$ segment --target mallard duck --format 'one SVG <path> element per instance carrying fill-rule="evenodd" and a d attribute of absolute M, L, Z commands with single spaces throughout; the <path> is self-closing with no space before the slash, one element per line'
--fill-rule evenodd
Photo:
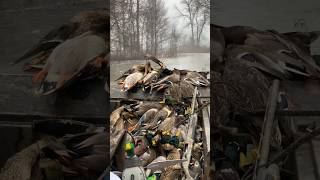
<path fill-rule="evenodd" d="M 188 71 L 184 79 L 184 81 L 186 81 L 194 85 L 195 86 L 209 86 L 210 84 L 209 80 L 205 77 L 200 74 L 199 72 L 193 71 Z"/>
<path fill-rule="evenodd" d="M 125 78 L 131 74 L 136 73 L 134 72 L 139 72 L 143 73 L 144 76 L 150 72 L 152 71 L 152 66 L 151 68 L 150 62 L 146 62 L 146 64 L 136 64 L 131 67 L 133 68 L 131 68 L 125 72 L 119 77 L 114 81 L 118 81 L 118 83 L 122 83 L 125 79 Z"/>
<path fill-rule="evenodd" d="M 134 110 L 133 114 L 138 117 L 140 117 L 149 110 L 154 108 L 155 109 L 159 110 L 159 108 L 160 110 L 163 106 L 164 105 L 156 102 L 140 102 L 138 105 L 134 106 Z"/>
<path fill-rule="evenodd" d="M 288 48 L 288 46 L 280 41 L 272 34 L 263 34 L 263 35 L 255 33 L 255 34 L 248 35 L 248 38 L 247 38 L 245 43 L 246 45 L 253 46 L 262 50 L 264 54 L 274 60 L 274 61 L 283 62 L 284 66 L 285 69 L 291 73 L 296 74 L 298 74 L 304 76 L 309 76 L 316 75 L 314 72 L 313 67 L 309 67 L 311 66 L 303 61 L 295 52 Z M 302 52 L 304 52 L 303 49 Z"/>
<path fill-rule="evenodd" d="M 38 69 L 42 69 L 43 65 L 46 63 L 47 59 L 53 51 L 57 46 L 65 41 L 76 37 L 86 32 L 90 31 L 95 33 L 99 33 L 106 34 L 109 30 L 109 14 L 107 9 L 100 9 L 96 10 L 90 11 L 85 11 L 78 14 L 72 18 L 69 24 L 63 25 L 60 27 L 55 29 L 50 32 L 45 36 L 32 48 L 28 51 L 21 57 L 13 63 L 17 63 L 25 59 L 35 57 L 31 62 L 26 64 L 24 67 L 25 70 Z"/>
<path fill-rule="evenodd" d="M 158 130 L 165 131 L 169 131 L 173 130 L 174 126 L 175 128 L 176 122 L 176 118 L 175 116 L 171 116 L 167 118 L 160 123 L 158 127 Z"/>
<path fill-rule="evenodd" d="M 159 75 L 159 70 L 153 70 L 145 76 L 142 81 L 142 82 L 144 86 L 148 86 L 150 84 L 154 82 L 159 78 L 160 74 Z"/>
<path fill-rule="evenodd" d="M 134 149 L 134 154 L 138 156 L 140 156 L 145 153 L 148 149 L 148 144 L 147 139 L 143 136 L 135 136 L 134 139 L 135 143 L 134 141 L 135 146 Z"/>
<path fill-rule="evenodd" d="M 150 109 L 142 115 L 137 123 L 131 128 L 130 128 L 129 132 L 135 131 L 136 130 L 140 128 L 144 123 L 148 123 L 150 122 L 152 118 L 154 118 L 158 111 L 158 109 L 153 108 L 151 109 Z"/>
<path fill-rule="evenodd" d="M 154 84 L 159 84 L 163 83 L 167 81 L 169 81 L 173 83 L 179 82 L 180 80 L 180 70 L 176 69 L 175 69 L 171 72 L 173 73 L 161 79 L 157 82 Z"/>
<path fill-rule="evenodd" d="M 34 170 L 35 164 L 37 163 L 41 150 L 42 147 L 47 145 L 53 142 L 53 139 L 49 138 L 45 138 L 29 146 L 8 159 L 4 166 L 1 168 L 0 175 L 0 179 L 3 180 L 25 180 L 32 179 L 32 173 Z"/>
<path fill-rule="evenodd" d="M 146 125 L 141 128 L 142 129 L 152 129 L 158 125 L 159 121 L 163 121 L 164 120 L 171 115 L 172 111 L 169 107 L 166 106 L 164 107 L 159 111 L 158 111 L 154 117 L 149 123 L 145 124 Z"/>
<path fill-rule="evenodd" d="M 312 31 L 310 32 L 291 32 L 283 33 L 283 35 L 284 35 L 299 47 L 300 49 L 309 54 L 311 53 L 310 50 L 310 44 L 312 43 L 319 38 L 320 32 L 320 31 Z"/>
<path fill-rule="evenodd" d="M 113 128 L 117 121 L 121 118 L 121 114 L 124 110 L 125 109 L 124 106 L 120 106 L 120 107 L 113 111 L 110 116 L 110 128 Z"/>
<path fill-rule="evenodd" d="M 112 130 L 110 134 L 110 158 L 114 158 L 113 157 L 115 154 L 116 150 L 118 146 L 121 141 L 122 138 L 125 134 L 125 130 L 123 129 L 119 129 L 115 130 Z"/>
<path fill-rule="evenodd" d="M 162 172 L 160 179 L 161 180 L 173 180 L 180 176 L 181 166 L 180 164 L 176 164 L 165 168 L 164 172 Z M 172 160 L 181 159 L 181 153 L 179 149 L 175 148 L 169 152 L 169 153 L 166 159 L 168 160 Z"/>
<path fill-rule="evenodd" d="M 264 51 L 256 47 L 250 46 L 243 46 L 233 46 L 228 49 L 230 59 L 235 59 L 239 60 L 243 63 L 247 64 L 247 65 L 255 67 L 260 70 L 282 79 L 287 79 L 291 77 L 291 74 L 296 74 L 302 76 L 308 77 L 312 75 L 313 77 L 317 75 L 313 73 L 314 71 L 309 69 L 307 64 L 303 63 L 302 65 L 299 61 L 284 55 L 280 53 Z"/>
<path fill-rule="evenodd" d="M 175 100 L 176 102 L 180 102 L 185 98 L 189 98 L 193 96 L 194 91 L 194 87 L 190 82 L 186 81 L 182 81 L 178 84 L 179 83 L 174 83 L 170 85 L 164 90 L 164 94 L 165 98 Z"/>
<path fill-rule="evenodd" d="M 142 72 L 135 72 L 127 76 L 121 84 L 122 84 L 122 86 L 121 91 L 125 91 L 124 92 L 129 90 L 133 88 L 143 79 L 144 75 Z"/>
<path fill-rule="evenodd" d="M 315 32 L 297 33 L 299 32 L 285 33 L 281 34 L 273 30 L 262 31 L 251 27 L 243 26 L 221 27 L 223 26 L 213 25 L 213 28 L 222 33 L 224 37 L 226 45 L 225 45 L 229 50 L 223 54 L 227 55 L 229 60 L 233 59 L 230 55 L 230 49 L 234 49 L 234 47 L 241 47 L 246 46 L 242 50 L 242 52 L 238 52 L 238 58 L 241 58 L 246 63 L 281 79 L 290 78 L 292 74 L 308 77 L 320 77 L 320 69 L 310 55 L 310 45 L 318 36 L 320 32 Z"/>
<path fill-rule="evenodd" d="M 46 157 L 53 159 L 57 159 L 65 168 L 65 172 L 77 175 L 90 173 L 88 172 L 92 171 L 99 172 L 100 175 L 104 171 L 107 166 L 108 158 L 106 153 L 109 147 L 106 143 L 107 139 L 105 132 L 97 132 L 99 133 L 92 132 L 75 135 L 67 136 L 57 140 L 56 142 L 48 145 L 42 148 L 42 152 L 44 153 Z"/>
<path fill-rule="evenodd" d="M 151 119 L 151 118 L 155 117 L 156 113 L 157 115 L 158 109 L 154 108 L 153 108 L 151 109 L 150 109 L 142 115 L 139 121 L 139 122 L 144 123 L 149 123 Z"/>
<path fill-rule="evenodd" d="M 180 80 L 180 71 L 176 69 L 174 69 L 170 75 L 166 76 L 158 81 L 159 82 L 152 83 L 150 84 L 151 90 L 150 88 L 150 93 L 152 93 L 153 89 L 156 89 L 158 91 L 162 90 L 166 88 L 175 83 L 178 83 Z"/>
<path fill-rule="evenodd" d="M 142 164 L 140 165 L 145 166 L 146 166 L 146 165 L 151 163 L 155 158 L 156 160 L 157 155 L 155 150 L 151 148 L 148 148 L 148 149 L 145 153 L 140 156 L 139 155 L 139 159 L 140 159 Z"/>
<path fill-rule="evenodd" d="M 270 31 L 275 38 L 280 42 L 284 44 L 287 48 L 296 54 L 305 64 L 309 66 L 308 70 L 313 72 L 312 73 L 319 77 L 320 72 L 320 68 L 315 62 L 311 55 L 307 53 L 301 49 L 294 43 L 291 41 L 285 36 L 281 34 L 276 31 L 272 30 L 273 31 Z"/>
<path fill-rule="evenodd" d="M 43 69 L 34 76 L 32 80 L 34 84 L 41 84 L 37 92 L 42 95 L 47 95 L 52 93 L 64 87 L 69 84 L 74 80 L 81 77 L 83 75 L 86 77 L 100 71 L 105 61 L 104 57 L 106 54 L 106 43 L 103 37 L 88 32 L 83 34 L 72 39 L 68 40 L 56 47 L 49 57 Z"/>
<path fill-rule="evenodd" d="M 234 45 L 236 46 L 230 46 L 227 50 L 228 58 L 230 59 L 239 60 L 243 63 L 247 64 L 250 66 L 256 67 L 256 68 L 266 72 L 279 78 L 283 79 L 287 76 L 288 76 L 287 72 L 284 69 L 284 65 L 280 63 L 276 62 L 265 55 L 264 54 L 260 49 L 250 46 L 238 46 Z"/>

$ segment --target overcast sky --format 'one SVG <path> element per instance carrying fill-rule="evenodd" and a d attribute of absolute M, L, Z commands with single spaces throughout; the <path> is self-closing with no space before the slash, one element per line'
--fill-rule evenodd
<path fill-rule="evenodd" d="M 179 13 L 176 9 L 177 6 L 179 9 L 183 9 L 183 5 L 181 4 L 181 0 L 164 0 L 166 8 L 167 8 L 167 15 L 169 19 L 169 21 L 171 25 L 175 25 L 179 33 L 181 33 L 184 35 L 188 35 L 190 38 L 191 33 L 190 28 L 190 26 L 186 26 L 186 22 L 187 23 L 185 19 L 181 17 L 179 17 Z M 201 44 L 204 45 L 209 46 L 210 44 L 210 28 L 209 23 L 204 30 L 203 34 L 202 35 L 202 40 Z"/>

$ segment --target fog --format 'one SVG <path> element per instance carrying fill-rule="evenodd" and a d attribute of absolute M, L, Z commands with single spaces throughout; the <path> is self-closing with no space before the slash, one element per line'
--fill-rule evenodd
<path fill-rule="evenodd" d="M 167 15 L 169 19 L 169 21 L 171 25 L 175 25 L 179 33 L 180 33 L 185 36 L 191 36 L 190 27 L 185 20 L 181 17 L 180 16 L 178 10 L 177 12 L 177 8 L 182 9 L 183 9 L 183 5 L 181 4 L 181 0 L 165 0 L 165 5 L 167 8 Z M 202 34 L 201 45 L 209 47 L 210 43 L 210 28 L 209 24 L 207 25 L 206 25 Z"/>

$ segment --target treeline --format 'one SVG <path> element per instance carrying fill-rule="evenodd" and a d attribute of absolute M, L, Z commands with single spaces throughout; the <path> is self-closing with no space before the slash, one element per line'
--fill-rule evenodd
<path fill-rule="evenodd" d="M 187 45 L 180 44 L 181 42 L 186 43 L 186 40 L 180 41 L 180 37 L 175 25 L 170 25 L 165 4 L 166 0 L 112 0 L 110 5 L 111 21 L 111 55 L 113 59 L 133 59 L 140 58 L 145 54 L 151 54 L 159 57 L 168 56 L 176 56 L 181 46 L 187 47 L 191 46 L 190 50 L 197 49 L 193 47 L 200 47 L 201 36 L 205 25 L 209 23 L 209 8 L 206 7 L 209 0 L 181 0 L 182 7 L 175 9 L 185 20 L 184 26 L 190 29 L 191 34 L 188 38 Z M 184 3 L 189 1 L 191 3 Z"/>

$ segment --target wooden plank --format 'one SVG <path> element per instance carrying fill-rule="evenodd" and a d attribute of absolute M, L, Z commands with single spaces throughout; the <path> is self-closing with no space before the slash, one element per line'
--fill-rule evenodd
<path fill-rule="evenodd" d="M 72 94 L 76 93 L 77 89 L 68 93 L 63 93 L 47 96 L 39 96 L 35 94 L 35 88 L 31 83 L 31 76 L 26 76 L 0 75 L 0 83 L 2 87 L 0 89 L 0 121 L 23 121 L 32 121 L 32 119 L 49 118 L 59 118 L 64 119 L 68 118 L 73 119 L 79 119 L 91 121 L 94 123 L 105 123 L 101 118 L 106 117 L 109 104 L 108 101 L 108 94 L 103 90 L 104 82 L 101 80 L 92 80 L 84 82 L 76 86 L 80 89 L 86 89 L 88 95 L 84 98 L 76 98 L 72 97 Z"/>
<path fill-rule="evenodd" d="M 206 147 L 208 152 L 210 152 L 210 115 L 208 110 L 210 107 L 209 105 L 208 107 L 203 109 L 202 112 L 203 120 L 203 124 L 205 137 L 205 141 Z"/>
<path fill-rule="evenodd" d="M 210 145 L 211 147 L 210 142 L 210 111 L 209 113 L 210 106 L 207 107 L 202 110 L 202 111 L 204 134 L 205 138 L 204 139 L 205 155 L 204 153 L 205 158 L 204 163 L 205 163 L 204 167 L 204 171 L 205 179 L 209 179 L 210 171 Z"/>
<path fill-rule="evenodd" d="M 280 81 L 278 80 L 273 80 L 272 86 L 269 94 L 268 101 L 268 105 L 266 109 L 265 118 L 264 116 L 263 133 L 260 142 L 261 147 L 259 150 L 260 156 L 258 164 L 260 166 L 265 164 L 268 162 L 270 147 L 271 138 L 273 125 L 277 104 L 277 100 L 279 92 Z M 262 168 L 259 168 L 257 174 L 257 179 L 260 180 L 265 179 L 264 173 L 262 172 L 266 169 Z"/>
<path fill-rule="evenodd" d="M 194 138 L 195 130 L 197 125 L 198 119 L 198 114 L 196 113 L 194 113 L 195 107 L 197 105 L 196 100 L 197 102 L 197 94 L 198 90 L 197 87 L 195 87 L 193 95 L 192 103 L 191 108 L 191 114 L 192 114 L 189 119 L 188 130 L 187 134 L 186 147 L 185 151 L 182 157 L 188 161 L 183 162 L 182 165 L 184 172 L 186 176 L 186 179 L 193 179 L 190 174 L 189 171 L 189 165 L 191 157 L 194 142 Z"/>
<path fill-rule="evenodd" d="M 320 116 L 320 110 L 278 110 L 275 112 L 276 116 L 298 116 L 302 117 L 311 116 Z M 265 112 L 264 110 L 259 110 L 255 111 L 246 113 L 235 114 L 238 116 L 264 116 Z"/>
<path fill-rule="evenodd" d="M 308 179 L 309 180 L 316 180 L 314 173 L 315 168 L 312 163 L 312 157 L 310 153 L 310 144 L 307 143 L 302 145 L 295 151 L 295 157 L 297 166 L 297 170 L 298 178 L 300 180 Z"/>

